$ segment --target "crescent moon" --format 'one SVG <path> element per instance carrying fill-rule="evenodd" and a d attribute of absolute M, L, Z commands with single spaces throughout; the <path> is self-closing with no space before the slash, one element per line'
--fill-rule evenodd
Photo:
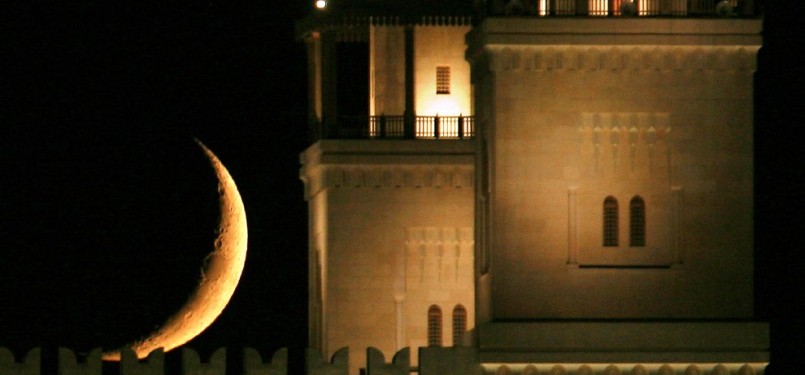
<path fill-rule="evenodd" d="M 138 358 L 146 358 L 151 351 L 161 348 L 166 352 L 188 342 L 207 328 L 217 318 L 227 305 L 236 288 L 244 267 L 247 250 L 247 224 L 244 206 L 236 185 L 230 174 L 217 157 L 201 141 L 195 140 L 209 160 L 217 176 L 220 210 L 220 220 L 217 237 L 214 242 L 214 249 L 205 259 L 199 284 L 183 307 L 155 331 L 146 338 L 126 346 L 135 352 Z M 103 360 L 118 361 L 122 351 L 117 350 L 103 354 Z"/>

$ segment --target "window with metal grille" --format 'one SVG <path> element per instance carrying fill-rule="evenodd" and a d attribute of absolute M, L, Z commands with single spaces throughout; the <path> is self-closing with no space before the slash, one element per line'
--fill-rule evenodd
<path fill-rule="evenodd" d="M 442 346 L 442 313 L 440 308 L 436 305 L 431 305 L 428 310 L 428 346 Z"/>
<path fill-rule="evenodd" d="M 604 200 L 603 211 L 603 246 L 618 246 L 618 203 L 615 197 L 609 196 Z"/>
<path fill-rule="evenodd" d="M 450 94 L 450 66 L 438 66 L 436 70 L 436 94 Z"/>
<path fill-rule="evenodd" d="M 630 246 L 637 247 L 645 246 L 646 235 L 645 220 L 645 204 L 643 199 L 639 195 L 632 198 L 630 205 Z"/>
<path fill-rule="evenodd" d="M 459 304 L 454 307 L 453 312 L 453 346 L 459 346 L 467 326 L 467 312 L 464 306 Z"/>

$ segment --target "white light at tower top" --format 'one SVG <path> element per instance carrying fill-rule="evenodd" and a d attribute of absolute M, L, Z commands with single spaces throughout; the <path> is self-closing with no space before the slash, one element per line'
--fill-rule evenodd
<path fill-rule="evenodd" d="M 317 9 L 321 9 L 325 8 L 327 4 L 326 0 L 316 0 L 315 5 Z"/>

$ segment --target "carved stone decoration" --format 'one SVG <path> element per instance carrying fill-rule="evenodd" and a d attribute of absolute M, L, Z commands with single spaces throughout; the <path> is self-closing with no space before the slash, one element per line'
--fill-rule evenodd
<path fill-rule="evenodd" d="M 611 47 L 606 53 L 604 57 L 604 69 L 610 71 L 618 71 L 622 69 L 622 54 L 620 49 L 616 47 Z"/>
<path fill-rule="evenodd" d="M 710 375 L 730 375 L 730 371 L 722 364 L 717 364 L 719 365 L 714 366 L 712 370 L 710 371 Z"/>
<path fill-rule="evenodd" d="M 577 207 L 577 186 L 569 186 L 568 189 L 568 256 L 567 264 L 571 265 L 578 265 L 578 230 Z"/>
<path fill-rule="evenodd" d="M 594 370 L 588 365 L 582 365 L 576 370 L 576 374 L 579 375 L 594 375 Z"/>
<path fill-rule="evenodd" d="M 522 373 L 524 375 L 538 375 L 539 372 L 538 371 L 537 367 L 533 365 L 529 365 L 525 367 Z"/>
<path fill-rule="evenodd" d="M 658 163 L 655 152 L 658 145 L 663 147 L 668 173 L 668 181 L 672 181 L 670 176 L 671 158 L 669 113 L 635 112 L 621 112 L 611 113 L 580 113 L 579 129 L 574 133 L 581 137 L 577 142 L 579 146 L 579 157 L 583 166 L 588 165 L 594 167 L 594 173 L 619 173 L 619 162 L 629 163 L 631 173 L 638 173 L 641 168 L 646 168 L 649 175 L 663 165 Z M 602 157 L 602 152 L 610 152 L 610 158 Z M 585 152 L 584 148 L 592 147 L 592 152 Z M 606 163 L 607 170 L 600 169 Z M 621 149 L 628 153 L 622 155 Z"/>
<path fill-rule="evenodd" d="M 649 373 L 647 369 L 642 365 L 638 364 L 631 369 L 630 375 L 649 375 Z"/>
<path fill-rule="evenodd" d="M 619 151 L 619 147 L 621 140 L 620 128 L 616 125 L 611 128 L 610 133 L 610 143 L 612 154 L 612 160 L 613 172 L 617 172 L 618 168 Z"/>
<path fill-rule="evenodd" d="M 528 46 L 518 46 L 517 50 L 507 47 L 490 47 L 489 68 L 493 71 L 507 71 L 518 70 L 539 72 L 555 70 L 588 72 L 597 71 L 602 73 L 628 71 L 634 72 L 647 71 L 752 71 L 756 69 L 755 53 L 743 47 L 720 47 L 716 49 L 707 47 L 655 46 L 633 46 L 626 50 L 612 46 L 571 46 L 563 47 L 559 50 L 553 46 L 532 45 Z"/>
<path fill-rule="evenodd" d="M 674 375 L 675 373 L 674 368 L 667 364 L 663 364 L 659 369 L 657 374 L 660 375 Z"/>
<path fill-rule="evenodd" d="M 757 373 L 754 367 L 748 364 L 744 364 L 738 371 L 737 375 L 756 375 Z"/>
<path fill-rule="evenodd" d="M 628 52 L 625 56 L 626 61 L 623 67 L 627 70 L 637 71 L 644 68 L 643 63 L 643 54 L 640 48 L 635 47 L 628 51 Z"/>
<path fill-rule="evenodd" d="M 440 188 L 446 187 L 459 188 L 472 187 L 474 183 L 473 169 L 459 167 L 449 171 L 443 170 L 435 166 L 431 167 L 412 167 L 366 168 L 333 166 L 326 170 L 321 185 L 315 186 L 306 185 L 306 193 L 308 198 L 323 189 L 332 188 L 348 189 L 353 188 Z"/>
<path fill-rule="evenodd" d="M 638 140 L 639 133 L 637 128 L 633 123 L 628 132 L 629 143 L 630 151 L 630 162 L 631 170 L 634 171 Z"/>
<path fill-rule="evenodd" d="M 702 375 L 702 372 L 699 367 L 694 364 L 690 364 L 686 369 L 685 368 L 684 375 Z"/>
<path fill-rule="evenodd" d="M 577 70 L 579 67 L 579 50 L 576 48 L 568 48 L 563 51 L 562 58 L 562 67 L 566 70 Z"/>
<path fill-rule="evenodd" d="M 543 54 L 542 65 L 543 70 L 552 70 L 557 69 L 556 58 L 556 53 L 555 48 L 549 47 L 544 50 Z"/>
<path fill-rule="evenodd" d="M 683 51 L 681 48 L 675 48 L 671 53 L 671 64 L 670 68 L 677 71 L 684 70 L 686 66 L 687 61 L 686 60 L 687 55 Z"/>
<path fill-rule="evenodd" d="M 663 55 L 662 51 L 658 48 L 652 48 L 644 51 L 643 69 L 650 70 L 658 71 L 662 69 L 663 65 Z"/>
<path fill-rule="evenodd" d="M 653 172 L 655 170 L 654 159 L 655 158 L 654 147 L 657 137 L 656 133 L 656 129 L 652 126 L 648 128 L 645 134 L 645 140 L 648 147 L 647 151 L 648 153 L 648 158 L 649 172 Z"/>
<path fill-rule="evenodd" d="M 579 55 L 581 69 L 589 71 L 594 71 L 600 69 L 600 53 L 598 48 L 588 48 L 580 53 L 580 57 Z"/>

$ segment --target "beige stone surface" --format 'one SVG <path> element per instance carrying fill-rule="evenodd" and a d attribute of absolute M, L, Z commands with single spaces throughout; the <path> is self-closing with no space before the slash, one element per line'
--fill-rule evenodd
<path fill-rule="evenodd" d="M 480 173 L 488 177 L 488 249 L 491 278 L 490 306 L 495 319 L 539 319 L 752 318 L 752 75 L 758 43 L 758 21 L 652 20 L 618 20 L 494 19 L 486 20 L 470 34 L 468 54 L 475 71 L 484 72 L 475 78 L 476 112 L 487 121 L 480 126 L 488 168 Z M 629 201 L 639 195 L 646 203 L 646 246 L 629 247 Z M 603 200 L 610 195 L 619 201 L 619 247 L 603 247 Z"/>
<path fill-rule="evenodd" d="M 350 368 L 354 374 L 365 361 L 365 347 L 373 346 L 388 356 L 404 347 L 427 345 L 427 311 L 432 304 L 442 309 L 443 345 L 452 345 L 452 310 L 457 305 L 463 305 L 467 311 L 467 329 L 472 328 L 474 323 L 473 252 L 473 202 L 472 155 L 474 148 L 472 141 L 363 141 L 325 140 L 303 153 L 302 179 L 306 181 L 310 211 L 312 256 L 320 263 L 310 280 L 319 293 L 311 293 L 314 316 L 320 316 L 321 324 L 312 316 L 311 327 L 320 327 L 314 339 L 321 344 L 326 356 L 342 346 L 351 348 Z M 414 364 L 417 360 L 415 351 L 411 357 Z"/>

